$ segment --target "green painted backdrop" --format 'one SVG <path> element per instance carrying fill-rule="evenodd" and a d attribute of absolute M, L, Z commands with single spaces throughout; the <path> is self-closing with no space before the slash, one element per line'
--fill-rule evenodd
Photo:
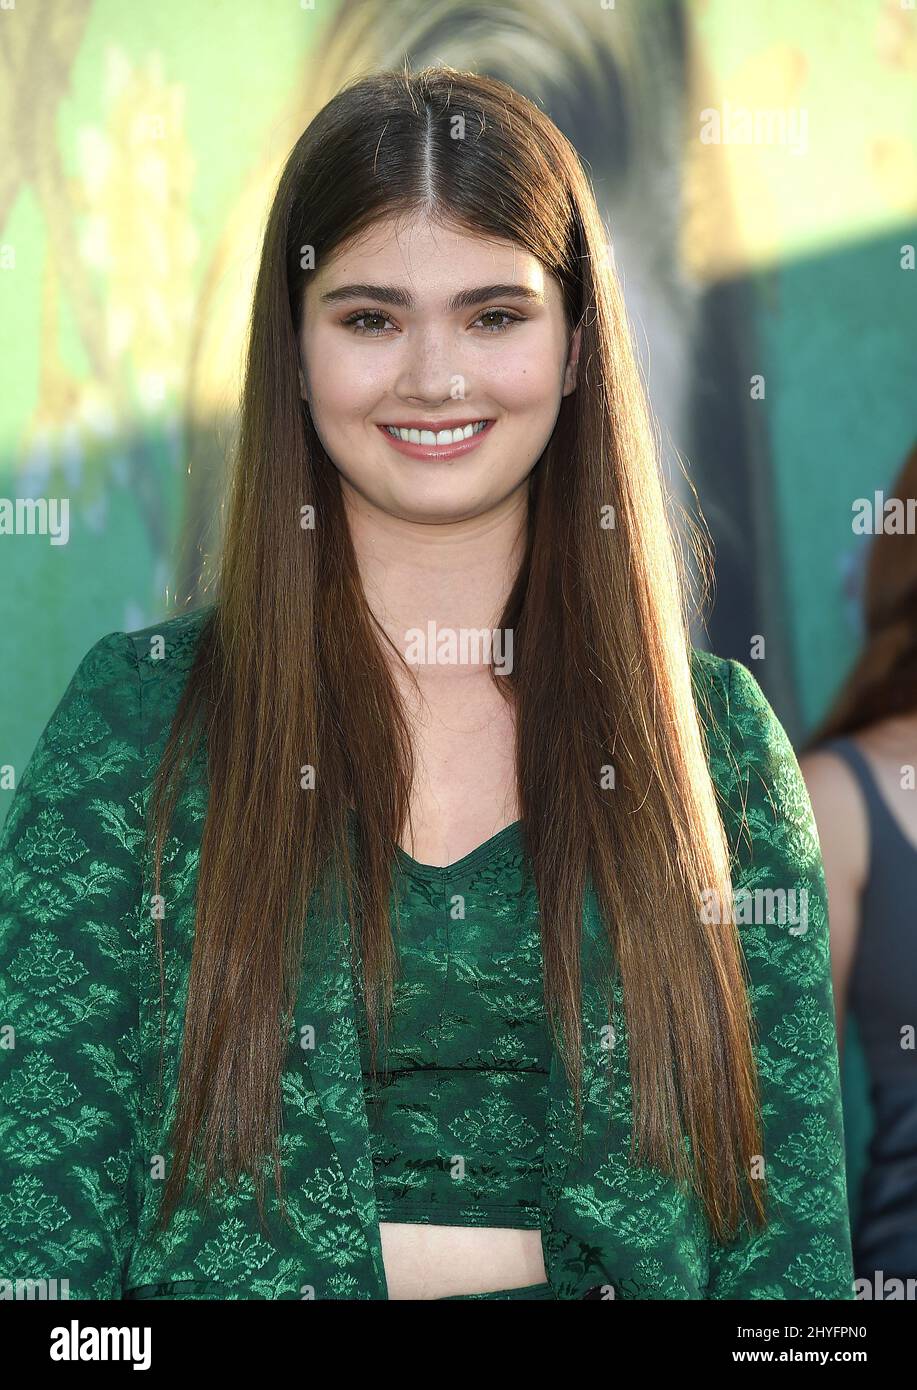
<path fill-rule="evenodd" d="M 414 63 L 439 59 L 503 76 L 543 102 L 587 157 L 614 226 L 619 205 L 626 263 L 628 215 L 653 245 L 660 210 L 633 193 L 640 170 L 623 182 L 614 155 L 625 135 L 608 125 L 603 102 L 615 87 L 637 133 L 653 138 L 678 236 L 661 247 L 647 293 L 672 306 L 673 341 L 682 326 L 692 408 L 671 424 L 673 443 L 696 473 L 704 509 L 723 511 L 724 536 L 757 535 L 747 557 L 753 585 L 720 589 L 717 602 L 743 660 L 743 637 L 763 630 L 781 656 L 756 671 L 793 738 L 810 729 L 840 681 L 858 643 L 857 582 L 864 551 L 849 527 L 852 498 L 889 484 L 915 437 L 913 361 L 917 275 L 902 268 L 902 247 L 917 241 L 917 18 L 909 1 L 836 0 L 609 4 L 532 1 L 492 6 L 481 23 L 460 0 L 314 1 L 174 0 L 134 7 L 113 0 L 20 1 L 0 11 L 0 43 L 10 80 L 0 97 L 0 362 L 0 497 L 68 497 L 70 543 L 54 547 L 46 536 L 0 535 L 0 765 L 18 775 L 81 656 L 103 633 L 142 627 L 201 597 L 218 541 L 217 501 L 232 433 L 245 321 L 264 213 L 282 160 L 307 120 L 349 75 L 379 65 L 400 66 L 407 34 Z M 809 142 L 802 158 L 778 145 L 703 147 L 696 132 L 701 109 L 724 102 L 807 112 Z M 690 350 L 687 305 L 701 305 L 716 345 L 715 303 L 722 303 L 744 346 L 740 361 L 766 379 L 765 399 L 749 406 L 748 388 Z M 846 1065 L 852 1191 L 860 1178 L 867 1127 L 861 1061 L 854 1040 Z M 698 431 L 713 404 L 736 428 Z M 666 302 L 658 289 L 670 276 L 678 291 Z M 13 793 L 0 789 L 0 820 Z"/>

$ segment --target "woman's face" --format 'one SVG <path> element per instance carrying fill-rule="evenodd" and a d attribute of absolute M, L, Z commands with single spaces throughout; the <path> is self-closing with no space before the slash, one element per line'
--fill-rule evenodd
<path fill-rule="evenodd" d="M 301 383 L 318 435 L 340 474 L 346 495 L 348 485 L 373 506 L 405 519 L 443 523 L 478 515 L 502 503 L 524 483 L 552 435 L 562 397 L 574 390 L 580 331 L 569 342 L 560 285 L 533 256 L 512 242 L 494 242 L 421 219 L 400 230 L 388 219 L 312 272 L 307 282 L 301 338 Z M 388 425 L 439 431 L 489 421 L 481 435 L 431 449 L 429 436 L 400 444 L 383 429 Z"/>

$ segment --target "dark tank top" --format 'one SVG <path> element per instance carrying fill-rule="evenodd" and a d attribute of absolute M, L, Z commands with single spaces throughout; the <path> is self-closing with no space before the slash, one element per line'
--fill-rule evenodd
<path fill-rule="evenodd" d="M 917 1023 L 917 850 L 906 837 L 877 782 L 868 762 L 852 738 L 840 737 L 821 743 L 818 751 L 832 751 L 845 760 L 857 780 L 867 808 L 869 831 L 869 871 L 860 899 L 860 927 L 850 979 L 848 1007 L 855 1018 L 862 1042 L 869 1076 L 874 1125 L 853 1248 L 856 1276 L 872 1278 L 876 1270 L 904 1277 L 917 1275 L 917 1052 L 901 1031 Z"/>

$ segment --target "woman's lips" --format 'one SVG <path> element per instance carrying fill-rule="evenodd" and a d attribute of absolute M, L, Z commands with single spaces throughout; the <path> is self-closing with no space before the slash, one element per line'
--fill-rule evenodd
<path fill-rule="evenodd" d="M 394 449 L 412 458 L 431 460 L 448 460 L 467 453 L 476 447 L 487 436 L 496 421 L 490 419 L 483 429 L 467 438 L 455 443 L 439 445 L 431 445 L 407 442 L 393 435 L 381 424 L 377 426 L 385 439 Z"/>

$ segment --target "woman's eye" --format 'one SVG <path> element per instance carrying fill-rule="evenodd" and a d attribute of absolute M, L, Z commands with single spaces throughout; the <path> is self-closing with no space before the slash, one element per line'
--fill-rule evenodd
<path fill-rule="evenodd" d="M 493 317 L 501 317 L 509 322 L 501 324 L 494 324 L 485 331 L 492 332 L 503 332 L 507 330 L 510 323 L 521 321 L 521 316 L 512 314 L 507 311 L 499 310 L 487 310 L 480 317 L 481 320 Z"/>
<path fill-rule="evenodd" d="M 354 326 L 356 332 L 370 336 L 380 336 L 383 331 L 379 329 L 356 327 L 361 320 L 380 320 L 384 322 L 392 322 L 380 311 L 361 310 L 356 312 L 343 321 L 345 326 Z"/>
<path fill-rule="evenodd" d="M 379 325 L 392 322 L 383 312 L 364 309 L 355 312 L 342 321 L 344 326 L 352 327 L 356 333 L 366 336 L 385 336 L 384 327 L 360 326 L 375 320 Z M 485 332 L 493 334 L 507 331 L 511 323 L 522 321 L 522 316 L 502 310 L 496 309 L 486 311 L 479 316 L 478 322 L 489 319 L 504 319 L 503 323 L 491 323 L 485 326 Z"/>

